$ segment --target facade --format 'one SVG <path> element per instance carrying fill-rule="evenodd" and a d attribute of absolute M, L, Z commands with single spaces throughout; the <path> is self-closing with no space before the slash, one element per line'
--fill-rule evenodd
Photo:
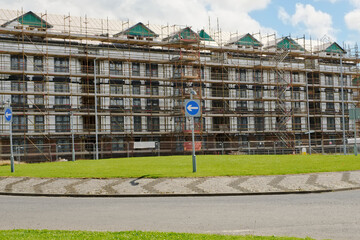
<path fill-rule="evenodd" d="M 87 158 L 93 154 L 98 142 L 98 153 L 103 157 L 127 156 L 141 152 L 154 153 L 152 147 L 136 149 L 134 142 L 155 142 L 157 151 L 162 154 L 182 154 L 188 150 L 187 142 L 191 140 L 191 122 L 185 116 L 183 103 L 190 98 L 190 90 L 196 90 L 195 98 L 201 101 L 202 116 L 194 119 L 197 145 L 199 153 L 218 153 L 222 151 L 235 154 L 260 153 L 296 153 L 311 145 L 314 152 L 330 152 L 343 144 L 343 136 L 350 138 L 353 134 L 353 122 L 349 120 L 349 108 L 355 107 L 358 88 L 352 80 L 358 77 L 358 58 L 335 43 L 317 44 L 310 49 L 289 37 L 275 39 L 265 43 L 248 34 L 229 39 L 226 44 L 219 45 L 204 29 L 198 33 L 187 27 L 161 33 L 152 30 L 146 25 L 139 23 L 112 34 L 103 31 L 99 33 L 68 26 L 64 23 L 64 30 L 43 16 L 29 12 L 4 22 L 0 29 L 0 100 L 3 106 L 10 105 L 14 113 L 12 126 L 15 152 L 28 161 L 50 161 L 60 157 L 71 157 L 73 140 L 77 158 Z M 0 155 L 3 160 L 9 158 L 9 124 L 0 119 L 1 145 Z"/>

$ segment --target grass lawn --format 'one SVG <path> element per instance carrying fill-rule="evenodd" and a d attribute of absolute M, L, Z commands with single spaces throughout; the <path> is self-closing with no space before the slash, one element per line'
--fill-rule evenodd
<path fill-rule="evenodd" d="M 166 177 L 194 177 L 219 176 L 271 175 L 322 172 L 360 170 L 360 157 L 349 155 L 347 156 L 339 155 L 250 155 L 202 155 L 197 157 L 197 173 L 192 173 L 192 161 L 191 156 L 175 156 L 147 157 L 127 158 L 96 160 L 80 160 L 73 162 L 61 162 L 15 165 L 15 173 L 10 173 L 10 165 L 0 166 L 0 176 L 17 176 L 40 177 L 69 178 L 119 178 L 140 177 L 142 176 L 151 178 Z"/>
<path fill-rule="evenodd" d="M 156 240 L 160 239 L 175 240 L 182 240 L 186 239 L 197 240 L 267 240 L 311 240 L 311 238 L 307 238 L 279 237 L 269 236 L 271 237 L 249 236 L 232 236 L 216 235 L 198 234 L 176 233 L 148 232 L 135 231 L 123 232 L 97 232 L 75 231 L 41 230 L 4 230 L 0 232 L 0 239 L 15 240 L 46 240 L 50 239 L 55 240 L 96 240 L 113 239 L 111 240 L 120 239 L 127 239 Z"/>

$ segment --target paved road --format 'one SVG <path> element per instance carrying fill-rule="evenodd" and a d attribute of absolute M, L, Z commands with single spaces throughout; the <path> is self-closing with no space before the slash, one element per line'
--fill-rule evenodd
<path fill-rule="evenodd" d="M 0 196 L 0 229 L 28 228 L 33 229 L 103 230 L 117 231 L 132 230 L 220 233 L 225 234 L 245 234 L 291 236 L 303 237 L 308 236 L 318 239 L 328 238 L 335 240 L 358 240 L 360 235 L 360 190 L 317 194 L 305 194 L 258 196 L 204 197 L 176 197 L 148 198 L 65 198 Z"/>

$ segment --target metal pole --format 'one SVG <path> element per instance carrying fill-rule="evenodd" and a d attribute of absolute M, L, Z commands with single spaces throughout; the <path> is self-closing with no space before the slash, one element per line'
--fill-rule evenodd
<path fill-rule="evenodd" d="M 308 84 L 308 80 L 306 77 L 306 92 L 307 98 L 306 96 L 307 104 L 307 118 L 308 138 L 309 150 L 309 154 L 310 156 L 312 152 L 311 147 L 311 139 L 310 122 L 310 118 L 309 114 L 310 116 L 309 103 L 309 99 Z"/>
<path fill-rule="evenodd" d="M 74 136 L 73 121 L 73 112 L 70 112 L 70 121 L 71 127 L 72 143 L 72 161 L 75 161 L 75 147 Z"/>
<path fill-rule="evenodd" d="M 344 88 L 343 77 L 342 60 L 342 54 L 340 54 L 340 71 L 341 87 L 342 105 L 342 121 L 343 139 L 343 150 L 345 156 L 347 154 L 345 138 L 345 124 L 344 107 Z"/>
<path fill-rule="evenodd" d="M 354 119 L 354 154 L 356 157 L 358 153 L 357 152 L 357 138 L 356 140 L 357 136 L 356 131 L 357 131 L 356 126 L 356 119 Z"/>
<path fill-rule="evenodd" d="M 11 171 L 13 174 L 14 170 L 14 159 L 13 148 L 13 144 L 12 129 L 12 120 L 11 118 L 10 125 L 10 147 L 11 155 L 10 159 L 11 163 Z"/>
<path fill-rule="evenodd" d="M 98 147 L 98 122 L 97 105 L 97 78 L 96 73 L 97 75 L 96 63 L 96 59 L 94 59 L 94 86 L 95 104 L 95 130 L 96 144 L 95 148 L 96 152 L 96 160 L 100 159 L 99 158 Z"/>
<path fill-rule="evenodd" d="M 193 172 L 196 172 L 197 168 L 196 170 L 196 160 L 195 149 L 195 145 L 194 128 L 194 117 L 192 117 L 192 122 L 191 126 L 192 130 L 192 160 L 193 168 Z M 193 93 L 194 92 L 190 91 L 190 99 L 193 100 Z"/>

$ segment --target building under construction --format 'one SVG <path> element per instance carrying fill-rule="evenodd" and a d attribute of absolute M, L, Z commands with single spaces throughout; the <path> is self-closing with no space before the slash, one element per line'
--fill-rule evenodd
<path fill-rule="evenodd" d="M 344 139 L 353 137 L 354 123 L 349 117 L 349 109 L 354 108 L 357 102 L 358 56 L 357 48 L 346 49 L 335 42 L 325 41 L 311 41 L 304 38 L 278 37 L 274 35 L 222 33 L 220 29 L 202 29 L 198 31 L 186 26 L 159 26 L 148 24 L 86 18 L 4 10 L 0 10 L 0 100 L 2 109 L 10 105 L 13 112 L 12 132 L 15 153 L 27 161 L 52 161 L 60 157 L 71 158 L 74 151 L 76 158 L 90 158 L 96 153 L 100 157 L 132 156 L 136 154 L 183 154 L 192 149 L 188 143 L 191 139 L 191 121 L 185 117 L 184 101 L 190 98 L 190 91 L 195 90 L 194 99 L 199 99 L 201 104 L 201 116 L 195 118 L 196 147 L 199 154 L 225 153 L 230 154 L 265 153 L 271 154 L 300 152 L 303 148 L 317 152 L 334 152 L 344 144 Z M 9 159 L 9 124 L 2 118 L 0 122 L 0 155 L 2 159 Z"/>

